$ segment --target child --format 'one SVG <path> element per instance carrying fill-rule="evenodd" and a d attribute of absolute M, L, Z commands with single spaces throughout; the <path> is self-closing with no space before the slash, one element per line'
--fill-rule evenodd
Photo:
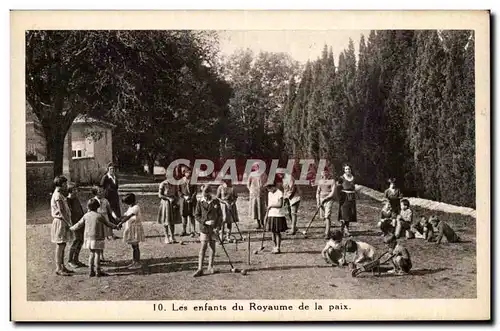
<path fill-rule="evenodd" d="M 179 209 L 178 200 L 179 196 L 178 187 L 172 184 L 166 178 L 159 186 L 158 195 L 160 199 L 160 205 L 157 218 L 157 223 L 162 224 L 165 230 L 165 243 L 169 244 L 173 243 L 177 243 L 175 236 L 175 224 L 182 224 Z"/>
<path fill-rule="evenodd" d="M 443 238 L 443 236 L 446 237 L 447 241 L 450 243 L 455 243 L 460 242 L 460 238 L 459 237 L 455 232 L 446 222 L 442 221 L 441 221 L 435 216 L 431 216 L 429 223 L 437 230 L 438 234 L 438 236 L 436 240 L 436 244 L 440 244 Z"/>
<path fill-rule="evenodd" d="M 324 219 L 325 225 L 325 239 L 327 239 L 330 232 L 333 204 L 333 200 L 335 192 L 335 186 L 331 177 L 325 169 L 321 174 L 321 178 L 317 186 L 316 197 L 317 204 L 317 208 L 320 208 L 320 218 Z"/>
<path fill-rule="evenodd" d="M 123 241 L 126 243 L 131 245 L 133 252 L 133 258 L 131 264 L 127 267 L 133 268 L 141 266 L 140 259 L 140 254 L 139 243 L 144 241 L 143 218 L 142 212 L 140 206 L 136 202 L 136 196 L 132 193 L 128 193 L 121 201 L 128 206 L 128 209 L 124 215 L 121 219 L 120 224 L 125 223 L 123 234 Z"/>
<path fill-rule="evenodd" d="M 105 226 L 111 229 L 118 229 L 118 226 L 108 221 L 102 214 L 98 213 L 99 203 L 95 198 L 91 198 L 87 203 L 88 210 L 78 222 L 70 228 L 73 231 L 77 231 L 82 228 L 85 228 L 84 237 L 84 247 L 90 250 L 89 261 L 89 266 L 90 270 L 89 277 L 98 277 L 107 276 L 109 275 L 101 270 L 101 256 L 105 246 Z"/>
<path fill-rule="evenodd" d="M 268 192 L 268 202 L 267 213 L 268 217 L 267 224 L 268 230 L 272 233 L 272 237 L 274 245 L 275 245 L 272 251 L 273 254 L 278 254 L 282 251 L 280 249 L 281 245 L 281 233 L 287 230 L 288 228 L 286 220 L 286 214 L 283 207 L 284 206 L 283 199 L 283 192 L 277 188 L 276 183 L 274 182 L 266 185 Z"/>
<path fill-rule="evenodd" d="M 422 216 L 420 222 L 412 226 L 411 231 L 415 234 L 415 238 L 422 239 L 426 239 L 427 241 L 431 241 L 433 232 L 432 225 L 428 222 L 426 218 Z"/>
<path fill-rule="evenodd" d="M 300 192 L 297 185 L 295 184 L 295 180 L 291 173 L 285 173 L 283 180 L 283 189 L 285 204 L 287 207 L 287 212 L 290 216 L 291 222 L 291 229 L 289 233 L 291 235 L 296 235 L 297 222 L 298 210 L 300 206 L 301 196 Z"/>
<path fill-rule="evenodd" d="M 180 236 L 187 236 L 187 230 L 186 232 L 188 221 L 190 226 L 190 236 L 195 238 L 196 234 L 194 212 L 196 205 L 196 197 L 197 191 L 195 185 L 191 185 L 191 169 L 186 167 L 183 171 L 183 177 L 179 185 L 179 191 L 181 198 L 180 207 L 180 211 L 182 218 L 182 224 L 183 230 Z"/>
<path fill-rule="evenodd" d="M 92 187 L 92 193 L 99 204 L 97 211 L 99 213 L 105 218 L 107 222 L 116 223 L 117 216 L 115 214 L 112 210 L 109 202 L 104 196 L 104 188 L 97 186 Z M 105 238 L 112 239 L 113 237 L 113 232 L 111 227 L 105 227 L 104 232 Z M 99 251 L 100 257 L 100 262 L 104 263 L 112 261 L 104 259 L 104 249 Z"/>
<path fill-rule="evenodd" d="M 386 237 L 384 241 L 390 249 L 393 256 L 391 262 L 393 265 L 393 269 L 388 271 L 388 273 L 393 274 L 401 275 L 408 274 L 412 268 L 412 264 L 410 255 L 408 250 L 397 241 L 396 236 L 391 234 Z"/>
<path fill-rule="evenodd" d="M 393 220 L 393 213 L 391 205 L 388 199 L 384 199 L 383 204 L 384 202 L 384 205 L 381 211 L 380 221 L 379 221 L 378 225 L 380 229 L 382 232 L 382 236 L 386 236 L 388 234 L 393 232 L 394 231 L 394 227 L 392 226 Z"/>
<path fill-rule="evenodd" d="M 403 197 L 403 195 L 400 190 L 396 186 L 396 178 L 392 178 L 388 180 L 390 187 L 385 191 L 384 195 L 386 199 L 390 202 L 394 216 L 392 217 L 396 217 L 399 214 L 401 210 L 400 205 L 401 200 Z"/>
<path fill-rule="evenodd" d="M 217 199 L 213 199 L 210 186 L 205 184 L 206 185 L 202 185 L 202 197 L 197 203 L 195 211 L 195 219 L 200 225 L 200 240 L 201 244 L 198 263 L 198 268 L 192 277 L 198 277 L 203 275 L 203 264 L 207 246 L 210 246 L 210 252 L 207 272 L 211 274 L 217 273 L 213 267 L 216 246 L 214 236 L 218 236 L 218 234 L 214 233 L 214 229 L 217 229 L 220 225 L 222 217 L 222 213 L 220 203 Z"/>
<path fill-rule="evenodd" d="M 364 262 L 368 262 L 372 261 L 375 253 L 374 247 L 364 242 L 359 241 L 355 241 L 351 239 L 348 239 L 345 244 L 345 248 L 346 252 L 351 253 L 356 253 L 356 257 L 354 263 L 357 265 Z"/>
<path fill-rule="evenodd" d="M 70 231 L 71 221 L 71 216 L 69 207 L 66 199 L 64 195 L 66 193 L 67 185 L 67 179 L 63 176 L 57 176 L 54 180 L 55 188 L 51 200 L 51 215 L 53 219 L 51 230 L 51 242 L 57 244 L 55 254 L 56 269 L 55 273 L 60 276 L 68 276 L 74 272 L 64 267 L 64 259 L 66 243 L 73 241 L 74 237 L 73 233 Z"/>
<path fill-rule="evenodd" d="M 232 223 L 235 223 L 239 221 L 238 214 L 236 206 L 237 195 L 233 188 L 230 180 L 223 180 L 222 184 L 217 188 L 217 197 L 221 203 L 222 217 L 222 225 L 221 223 L 222 231 L 222 240 L 224 240 L 224 226 L 228 227 L 227 228 L 227 233 L 226 238 L 229 242 L 232 229 Z"/>
<path fill-rule="evenodd" d="M 337 230 L 333 232 L 329 233 L 329 238 L 324 248 L 321 253 L 322 257 L 324 258 L 326 262 L 331 264 L 334 266 L 342 266 L 345 261 L 345 257 L 343 254 L 343 249 L 342 242 L 343 236 L 342 232 Z"/>
<path fill-rule="evenodd" d="M 267 176 L 263 173 L 259 175 L 255 174 L 259 169 L 259 163 L 255 162 L 251 168 L 251 173 L 248 178 L 247 187 L 249 191 L 249 213 L 251 216 L 251 218 L 257 222 L 257 229 L 261 229 L 265 226 L 264 221 L 265 215 L 265 193 L 263 189 L 264 186 L 267 181 Z"/>
<path fill-rule="evenodd" d="M 84 213 L 83 209 L 77 195 L 77 189 L 75 183 L 68 183 L 67 188 L 68 195 L 67 198 L 69 209 L 71 213 L 71 225 L 74 225 L 83 217 Z M 85 267 L 86 265 L 79 261 L 79 255 L 83 244 L 84 236 L 84 228 L 74 231 L 74 236 L 75 238 L 71 245 L 69 255 L 69 261 L 68 265 L 73 268 Z"/>
<path fill-rule="evenodd" d="M 409 201 L 406 199 L 401 199 L 401 210 L 399 215 L 397 215 L 396 221 L 395 234 L 396 238 L 400 238 L 404 230 L 407 239 L 413 239 L 414 235 L 411 229 L 413 220 L 413 216 Z"/>

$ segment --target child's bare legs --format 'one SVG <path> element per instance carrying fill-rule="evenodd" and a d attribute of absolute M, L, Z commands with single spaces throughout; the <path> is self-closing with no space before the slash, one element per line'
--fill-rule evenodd
<path fill-rule="evenodd" d="M 299 204 L 297 202 L 296 204 L 290 207 L 291 225 L 291 229 L 290 234 L 294 235 L 296 232 L 297 216 L 298 212 L 298 208 Z"/>
<path fill-rule="evenodd" d="M 278 254 L 280 251 L 282 237 L 281 239 L 281 233 L 276 233 L 276 242 L 277 250 Z"/>
<path fill-rule="evenodd" d="M 95 265 L 94 265 L 99 256 L 99 253 L 95 250 L 90 250 L 89 259 L 89 266 L 90 270 L 89 277 L 94 277 L 96 276 L 95 269 Z"/>
<path fill-rule="evenodd" d="M 101 270 L 101 256 L 103 256 L 103 251 L 105 250 L 97 250 L 98 252 L 96 255 L 95 259 L 95 263 L 96 275 L 98 277 L 108 276 L 109 275 Z"/>
<path fill-rule="evenodd" d="M 69 275 L 69 270 L 66 269 L 64 265 L 64 256 L 66 243 L 58 243 L 56 247 L 55 253 L 56 269 L 56 274 L 65 276 Z"/>
<path fill-rule="evenodd" d="M 196 225 L 195 220 L 193 216 L 188 216 L 188 219 L 190 227 L 190 236 L 193 237 L 196 235 Z"/>
<path fill-rule="evenodd" d="M 210 240 L 209 243 L 210 249 L 208 267 L 208 273 L 212 274 L 215 273 L 215 270 L 213 266 L 215 255 L 216 244 L 214 240 Z"/>
<path fill-rule="evenodd" d="M 182 231 L 181 236 L 186 236 L 187 234 L 187 230 L 186 232 L 187 226 L 187 218 L 188 217 L 184 216 L 182 218 Z"/>
<path fill-rule="evenodd" d="M 131 267 L 136 267 L 140 266 L 140 253 L 139 244 L 137 243 L 133 243 L 131 244 L 132 252 L 132 263 L 128 266 Z"/>
<path fill-rule="evenodd" d="M 169 231 L 169 229 L 168 225 L 165 224 L 164 227 L 165 237 L 164 242 L 168 244 L 172 243 L 171 242 Z"/>
<path fill-rule="evenodd" d="M 204 238 L 201 241 L 201 245 L 199 255 L 198 264 L 198 268 L 194 274 L 193 273 L 193 277 L 197 277 L 202 275 L 203 273 L 203 263 L 204 259 L 208 244 L 206 240 L 203 240 Z"/>
<path fill-rule="evenodd" d="M 177 243 L 176 239 L 175 238 L 175 226 L 174 224 L 170 224 L 168 225 L 168 229 L 170 232 L 170 239 L 172 243 Z"/>

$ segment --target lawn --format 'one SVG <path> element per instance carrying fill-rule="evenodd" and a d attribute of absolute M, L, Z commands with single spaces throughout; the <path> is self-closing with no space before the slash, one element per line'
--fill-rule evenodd
<path fill-rule="evenodd" d="M 56 300 L 106 300 L 255 299 L 367 299 L 400 298 L 476 298 L 476 219 L 455 214 L 433 213 L 449 223 L 466 242 L 458 244 L 445 243 L 440 246 L 418 239 L 402 240 L 412 254 L 413 270 L 409 276 L 395 276 L 384 274 L 378 278 L 367 272 L 353 279 L 347 269 L 328 266 L 319 254 L 324 245 L 322 223 L 317 219 L 311 228 L 307 240 L 301 233 L 294 236 L 285 235 L 280 256 L 271 254 L 272 243 L 267 233 L 264 251 L 257 255 L 251 254 L 251 265 L 247 265 L 247 242 L 225 245 L 235 267 L 248 269 L 248 275 L 232 274 L 226 257 L 221 247 L 217 245 L 216 264 L 221 273 L 195 278 L 191 276 L 196 268 L 199 244 L 191 239 L 185 239 L 185 244 L 163 244 L 163 228 L 155 223 L 158 204 L 157 196 L 145 195 L 138 198 L 147 220 L 144 225 L 147 238 L 141 245 L 141 252 L 144 265 L 141 270 L 129 270 L 123 267 L 131 261 L 131 248 L 120 240 L 106 241 L 106 257 L 113 261 L 104 268 L 112 276 L 100 278 L 88 278 L 86 268 L 78 269 L 75 275 L 70 277 L 59 277 L 54 274 L 54 245 L 50 243 L 50 218 L 48 200 L 40 204 L 30 204 L 27 215 L 27 280 L 28 300 L 43 301 Z M 358 202 L 358 223 L 353 225 L 351 232 L 356 240 L 365 241 L 375 246 L 378 253 L 385 250 L 379 232 L 375 227 L 378 218 L 380 203 L 364 196 Z M 238 205 L 241 222 L 240 227 L 244 235 L 251 234 L 251 252 L 260 247 L 261 232 L 254 229 L 255 225 L 248 217 L 248 196 L 241 195 Z M 303 202 L 299 211 L 299 227 L 304 228 L 316 210 L 310 193 Z M 432 212 L 416 208 L 414 212 L 416 217 L 429 216 Z M 88 251 L 82 250 L 81 260 L 87 263 Z M 82 201 L 89 197 L 82 193 Z M 334 205 L 334 214 L 339 206 Z"/>

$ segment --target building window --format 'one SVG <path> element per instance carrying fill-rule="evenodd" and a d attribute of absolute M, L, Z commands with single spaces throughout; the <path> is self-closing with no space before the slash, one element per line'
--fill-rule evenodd
<path fill-rule="evenodd" d="M 87 158 L 94 157 L 94 142 L 90 139 L 86 139 L 82 140 L 77 140 L 72 142 L 72 158 Z"/>

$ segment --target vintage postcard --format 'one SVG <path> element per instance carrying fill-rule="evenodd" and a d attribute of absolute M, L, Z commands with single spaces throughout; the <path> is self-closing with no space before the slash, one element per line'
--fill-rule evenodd
<path fill-rule="evenodd" d="M 484 11 L 11 11 L 12 120 L 11 187 L 11 259 L 12 321 L 281 321 L 490 320 L 490 12 Z"/>

